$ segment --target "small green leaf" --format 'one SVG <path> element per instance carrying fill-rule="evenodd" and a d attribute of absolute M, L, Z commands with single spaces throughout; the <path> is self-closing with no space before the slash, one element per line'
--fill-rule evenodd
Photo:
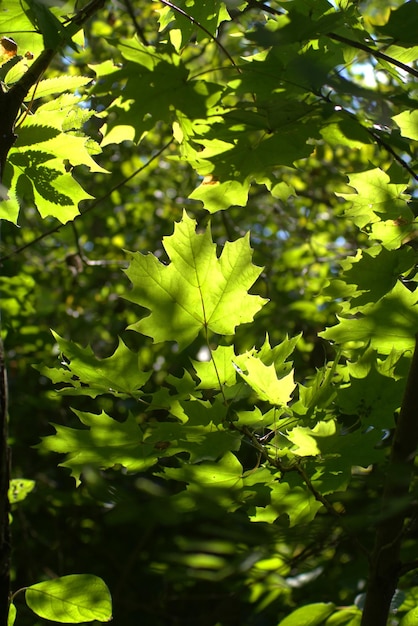
<path fill-rule="evenodd" d="M 233 386 L 236 382 L 236 370 L 233 365 L 235 355 L 233 346 L 218 346 L 211 354 L 211 360 L 201 362 L 192 360 L 193 366 L 201 382 L 196 389 L 208 389 L 219 388 L 219 385 Z"/>
<path fill-rule="evenodd" d="M 323 505 L 315 499 L 315 498 L 303 483 L 299 476 L 290 477 L 289 473 L 289 478 L 287 482 L 278 483 L 277 478 L 268 485 L 271 490 L 271 503 L 264 507 L 256 507 L 256 513 L 252 516 L 251 521 L 272 523 L 281 516 L 288 516 L 290 527 L 311 522 L 315 517 L 317 512 Z M 304 626 L 303 621 L 300 626 Z"/>
<path fill-rule="evenodd" d="M 201 465 L 193 464 L 185 464 L 180 468 L 166 468 L 163 474 L 169 478 L 186 482 L 199 491 L 202 486 L 206 489 L 239 489 L 242 485 L 242 479 L 243 469 L 241 464 L 232 452 L 227 452 L 222 458 L 215 462 L 207 462 Z"/>
<path fill-rule="evenodd" d="M 14 604 L 10 604 L 9 606 L 9 610 L 8 617 L 7 626 L 13 626 L 16 618 L 16 614 L 17 612 L 16 608 Z"/>
<path fill-rule="evenodd" d="M 313 429 L 307 427 L 297 426 L 285 435 L 296 447 L 291 451 L 300 456 L 315 456 L 320 454 L 320 449 L 316 440 L 316 437 L 332 437 L 336 432 L 335 424 L 332 420 L 327 422 L 318 422 Z"/>
<path fill-rule="evenodd" d="M 256 393 L 261 400 L 265 400 L 276 406 L 287 405 L 291 398 L 291 394 L 296 386 L 294 381 L 293 370 L 288 374 L 280 379 L 278 379 L 274 364 L 266 366 L 253 351 L 234 357 L 234 362 L 238 369 L 239 374 Z"/>
<path fill-rule="evenodd" d="M 10 483 L 8 495 L 9 501 L 12 505 L 25 499 L 30 492 L 34 489 L 35 485 L 35 481 L 28 479 L 19 478 L 21 479 L 11 479 Z"/>
<path fill-rule="evenodd" d="M 111 610 L 112 610 L 110 592 L 101 578 L 86 574 L 71 575 L 35 584 L 25 590 L 25 596 L 27 604 L 32 611 L 42 618 L 62 623 L 79 623 L 97 620 L 103 622 L 110 621 L 112 617 Z"/>
<path fill-rule="evenodd" d="M 335 609 L 335 605 L 331 603 L 316 603 L 312 604 L 306 605 L 295 610 L 288 616 L 279 622 L 278 626 L 317 626 L 323 622 Z"/>
<path fill-rule="evenodd" d="M 414 140 L 418 140 L 418 112 L 416 109 L 415 111 L 407 110 L 397 115 L 392 118 L 394 120 L 401 130 L 401 135 L 404 137 L 409 138 Z"/>

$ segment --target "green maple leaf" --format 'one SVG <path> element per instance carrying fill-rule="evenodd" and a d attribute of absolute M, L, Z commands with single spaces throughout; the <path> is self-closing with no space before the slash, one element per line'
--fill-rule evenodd
<path fill-rule="evenodd" d="M 368 342 L 379 354 L 390 354 L 393 348 L 400 350 L 408 350 L 413 348 L 415 341 L 414 336 L 418 329 L 417 293 L 411 292 L 404 286 L 398 282 L 393 289 L 382 298 L 367 309 L 367 314 L 356 317 L 340 318 L 339 324 L 320 333 L 321 337 L 339 344 L 350 342 L 359 342 L 365 346 Z"/>
<path fill-rule="evenodd" d="M 352 220 L 361 229 L 371 224 L 371 232 L 370 237 L 375 240 L 380 240 L 385 247 L 390 250 L 398 248 L 409 234 L 414 231 L 414 216 L 407 204 L 409 196 L 404 193 L 407 185 L 390 183 L 390 177 L 379 168 L 349 175 L 349 185 L 356 190 L 356 194 L 336 194 L 351 202 L 351 206 L 346 212 L 347 217 Z"/>
<path fill-rule="evenodd" d="M 208 389 L 219 388 L 219 385 L 233 386 L 236 382 L 236 370 L 233 365 L 235 355 L 233 346 L 218 346 L 211 354 L 211 360 L 206 362 L 192 361 L 193 366 L 201 382 L 197 388 L 200 389 Z"/>
<path fill-rule="evenodd" d="M 295 388 L 293 370 L 285 376 L 278 379 L 275 366 L 274 364 L 266 365 L 262 362 L 254 350 L 234 357 L 234 362 L 238 369 L 239 374 L 256 393 L 259 398 L 278 406 L 286 405 L 291 400 L 291 394 Z"/>
<path fill-rule="evenodd" d="M 194 138 L 199 142 L 199 149 L 195 153 L 189 148 L 189 163 L 204 177 L 212 177 L 211 182 L 207 183 L 207 178 L 188 197 L 202 201 L 206 210 L 212 213 L 227 208 L 232 205 L 244 206 L 247 202 L 249 189 L 252 182 L 264 184 L 269 188 L 274 180 L 272 172 L 278 166 L 293 166 L 295 161 L 310 156 L 313 147 L 306 142 L 314 132 L 313 128 L 299 122 L 297 130 L 293 128 L 282 130 L 271 135 L 264 133 L 261 139 L 260 131 L 252 132 L 250 127 L 243 127 L 237 139 L 230 142 L 219 139 Z M 215 129 L 218 133 L 225 132 L 223 126 L 218 125 Z"/>
<path fill-rule="evenodd" d="M 142 371 L 137 354 L 129 350 L 121 339 L 114 353 L 108 358 L 100 359 L 96 357 L 90 347 L 83 348 L 77 344 L 62 338 L 57 334 L 53 333 L 61 351 L 69 362 L 65 363 L 66 369 L 42 368 L 42 372 L 56 383 L 65 383 L 69 385 L 60 390 L 67 395 L 87 395 L 93 398 L 103 394 L 107 394 L 138 397 L 141 393 L 140 389 L 149 379 L 151 372 Z"/>
<path fill-rule="evenodd" d="M 100 415 L 74 410 L 74 412 L 87 429 L 75 429 L 64 426 L 53 424 L 57 434 L 45 437 L 38 446 L 40 449 L 66 454 L 66 459 L 60 466 L 70 468 L 72 476 L 80 483 L 80 476 L 86 466 L 90 466 L 101 469 L 107 469 L 119 465 L 126 467 L 128 471 L 142 471 L 155 464 L 158 457 L 158 450 L 152 455 L 148 447 L 143 445 L 143 437 L 135 418 L 130 415 L 124 422 L 118 422 L 102 411 Z"/>
<path fill-rule="evenodd" d="M 183 481 L 188 483 L 192 489 L 198 491 L 203 487 L 208 490 L 224 489 L 231 490 L 239 489 L 242 485 L 242 479 L 243 469 L 241 464 L 235 455 L 231 452 L 226 452 L 220 459 L 215 462 L 208 462 L 204 464 L 191 464 L 185 463 L 179 468 L 165 468 L 164 474 L 167 478 Z"/>
<path fill-rule="evenodd" d="M 219 0 L 197 0 L 196 2 L 188 0 L 177 0 L 173 3 L 184 13 L 180 13 L 167 6 L 159 10 L 160 31 L 174 22 L 181 34 L 181 45 L 185 45 L 190 39 L 195 31 L 198 41 L 205 39 L 208 35 L 204 30 L 196 25 L 197 22 L 215 37 L 219 23 L 231 19 L 223 2 Z"/>
<path fill-rule="evenodd" d="M 415 259 L 415 252 L 407 246 L 395 251 L 390 251 L 378 244 L 367 250 L 359 251 L 355 257 L 349 257 L 340 263 L 344 271 L 341 277 L 343 281 L 332 281 L 326 291 L 334 298 L 351 296 L 352 300 L 350 304 L 351 312 L 372 302 L 377 302 L 395 286 L 399 276 L 409 271 L 414 267 Z"/>
<path fill-rule="evenodd" d="M 260 274 L 262 269 L 251 264 L 252 250 L 249 245 L 249 234 L 234 242 L 227 242 L 219 259 L 209 229 L 199 235 L 195 232 L 196 222 L 184 212 L 183 219 L 176 224 L 173 236 L 164 238 L 164 247 L 172 262 L 165 266 L 152 254 L 133 253 L 131 264 L 126 272 L 134 287 L 126 298 L 150 310 L 151 314 L 129 328 L 152 337 L 156 343 L 166 341 L 176 341 L 182 350 L 191 343 L 202 329 L 219 334 L 233 335 L 237 325 L 251 321 L 267 300 L 262 297 L 247 294 L 248 290 Z"/>
<path fill-rule="evenodd" d="M 398 381 L 390 377 L 383 375 L 373 367 L 365 378 L 360 378 L 350 377 L 350 386 L 341 388 L 337 392 L 337 403 L 342 413 L 350 415 L 355 415 L 366 421 L 367 425 L 371 425 L 381 429 L 393 427 L 394 423 L 393 415 L 400 404 L 404 385 L 402 381 Z"/>

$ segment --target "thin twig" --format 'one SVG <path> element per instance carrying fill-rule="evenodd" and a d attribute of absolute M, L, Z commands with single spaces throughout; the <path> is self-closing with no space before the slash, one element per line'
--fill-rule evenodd
<path fill-rule="evenodd" d="M 330 32 L 325 35 L 332 39 L 341 43 L 344 43 L 349 46 L 363 51 L 378 59 L 384 60 L 390 64 L 394 65 L 406 72 L 417 78 L 418 78 L 418 70 L 414 69 L 392 57 L 378 50 L 375 50 L 367 45 L 360 42 L 355 41 L 332 32 Z"/>
<path fill-rule="evenodd" d="M 329 38 L 365 52 L 377 59 L 380 59 L 399 68 L 413 76 L 418 78 L 418 71 L 379 50 L 375 50 L 366 44 L 353 40 L 333 32 L 329 32 L 324 35 Z M 271 7 L 262 2 L 258 2 L 254 0 L 249 0 L 249 6 L 252 8 L 259 8 L 268 13 L 279 16 L 284 14 L 283 11 Z"/>
<path fill-rule="evenodd" d="M 418 174 L 414 170 L 414 169 L 409 166 L 407 162 L 398 155 L 392 147 L 377 134 L 371 129 L 366 129 L 367 131 L 372 137 L 376 142 L 378 144 L 393 156 L 396 161 L 418 182 Z"/>
<path fill-rule="evenodd" d="M 170 0 L 161 0 L 162 4 L 166 5 L 183 16 L 200 29 L 212 39 L 230 61 L 233 66 L 237 71 L 239 73 L 241 73 L 241 69 L 237 66 L 233 58 L 226 48 L 220 42 L 210 31 L 197 20 L 182 9 L 169 1 Z"/>
<path fill-rule="evenodd" d="M 138 22 L 136 18 L 135 12 L 130 1 L 131 0 L 123 0 L 126 7 L 128 13 L 131 19 L 135 29 L 135 31 L 142 43 L 148 47 L 149 43 L 145 37 L 144 30 Z"/>

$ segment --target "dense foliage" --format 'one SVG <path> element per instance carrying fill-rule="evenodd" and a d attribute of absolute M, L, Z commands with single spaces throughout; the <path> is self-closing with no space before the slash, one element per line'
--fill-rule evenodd
<path fill-rule="evenodd" d="M 76 623 L 110 619 L 109 587 L 115 624 L 224 626 L 395 625 L 417 624 L 418 568 L 416 451 L 418 444 L 418 355 L 414 353 L 418 324 L 416 280 L 416 195 L 418 3 L 392 0 L 286 0 L 275 2 L 248 0 L 107 1 L 9 0 L 0 5 L 1 319 L 9 382 L 9 441 L 12 448 L 11 517 L 12 544 L 10 624 L 39 626 L 47 620 Z"/>

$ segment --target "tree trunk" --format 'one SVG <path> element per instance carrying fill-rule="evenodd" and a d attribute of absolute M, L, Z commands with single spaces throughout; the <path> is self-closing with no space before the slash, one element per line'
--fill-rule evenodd
<path fill-rule="evenodd" d="M 371 560 L 366 597 L 361 626 L 386 626 L 392 599 L 396 589 L 401 572 L 400 552 L 405 521 L 410 515 L 410 508 L 407 503 L 412 476 L 414 459 L 418 445 L 418 336 L 416 336 L 416 344 L 403 398 L 400 414 L 396 425 L 382 499 L 382 519 L 377 528 L 376 538 Z M 391 515 L 391 511 L 397 502 L 405 502 L 404 506 Z"/>
<path fill-rule="evenodd" d="M 9 522 L 9 503 L 8 494 L 10 478 L 10 450 L 8 446 L 7 403 L 7 378 L 5 364 L 3 344 L 0 338 L 0 625 L 7 625 L 10 596 L 10 556 L 11 548 Z"/>

